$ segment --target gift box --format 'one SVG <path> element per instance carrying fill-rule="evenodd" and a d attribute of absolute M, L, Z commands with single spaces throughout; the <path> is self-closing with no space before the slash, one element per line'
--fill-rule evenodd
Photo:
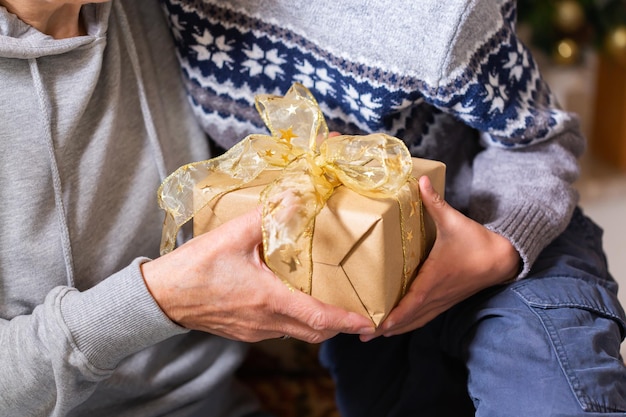
<path fill-rule="evenodd" d="M 305 292 L 322 301 L 370 317 L 375 325 L 380 324 L 406 291 L 434 241 L 436 228 L 422 206 L 416 179 L 423 175 L 429 176 L 436 190 L 444 195 L 445 165 L 441 162 L 411 157 L 405 145 L 398 139 L 382 134 L 328 137 L 328 130 L 314 98 L 305 87 L 296 83 L 284 97 L 266 95 L 257 97 L 257 107 L 272 135 L 251 135 L 220 157 L 183 166 L 165 180 L 159 191 L 159 202 L 166 211 L 162 247 L 162 254 L 172 249 L 179 228 L 192 218 L 194 235 L 205 233 L 259 205 L 263 205 L 263 255 L 268 266 L 290 287 Z"/>
<path fill-rule="evenodd" d="M 324 207 L 316 217 L 312 243 L 312 279 L 310 288 L 300 286 L 298 289 L 309 293 L 317 299 L 368 316 L 377 326 L 396 304 L 413 277 L 415 270 L 406 279 L 403 270 L 403 243 L 400 218 L 400 206 L 394 198 L 369 198 L 340 185 L 336 188 Z M 279 176 L 280 171 L 268 170 L 242 188 L 223 195 L 202 208 L 193 218 L 194 235 L 198 235 L 213 229 L 225 222 L 256 207 L 262 190 Z M 423 231 L 420 219 L 414 235 L 405 242 L 420 262 L 432 244 L 435 236 L 434 224 L 419 205 L 413 209 L 421 212 L 413 214 L 418 218 L 423 215 Z M 415 179 L 426 174 L 439 192 L 443 192 L 445 167 L 441 162 L 414 158 L 412 175 Z M 209 179 L 198 184 L 196 196 L 201 195 L 203 187 Z M 289 283 L 289 276 L 281 277 Z"/>

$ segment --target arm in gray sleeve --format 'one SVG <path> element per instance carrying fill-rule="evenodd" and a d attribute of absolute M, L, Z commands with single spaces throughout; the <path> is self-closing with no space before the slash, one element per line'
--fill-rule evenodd
<path fill-rule="evenodd" d="M 507 1 L 483 0 L 467 10 L 450 44 L 448 56 L 442 63 L 439 85 L 425 96 L 427 101 L 480 132 L 482 149 L 474 159 L 468 215 L 492 230 L 508 238 L 519 252 L 524 265 L 520 277 L 527 273 L 541 250 L 565 229 L 577 201 L 577 194 L 572 185 L 579 175 L 577 159 L 584 150 L 585 142 L 580 132 L 576 116 L 561 110 L 549 89 L 542 79 L 537 66 L 529 52 L 517 37 L 515 31 L 515 2 Z M 471 53 L 470 65 L 463 68 L 464 74 L 459 74 L 455 59 L 465 62 Z M 491 22 L 490 29 L 485 29 L 485 22 Z M 485 30 L 491 30 L 485 42 Z"/>
<path fill-rule="evenodd" d="M 3 416 L 62 416 L 89 397 L 99 382 L 109 377 L 120 361 L 129 355 L 174 335 L 188 331 L 170 321 L 160 309 L 144 285 L 140 270 L 141 259 L 137 259 L 131 265 L 91 288 L 82 292 L 66 287 L 57 287 L 48 293 L 43 303 L 35 308 L 31 314 L 0 320 L 0 408 Z"/>

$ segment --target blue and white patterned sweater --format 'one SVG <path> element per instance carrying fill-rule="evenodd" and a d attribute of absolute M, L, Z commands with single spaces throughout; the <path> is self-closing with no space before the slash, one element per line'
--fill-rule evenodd
<path fill-rule="evenodd" d="M 578 197 L 572 185 L 578 174 L 577 159 L 585 148 L 576 117 L 559 109 L 528 51 L 515 35 L 515 2 L 500 0 L 341 1 L 265 0 L 164 0 L 192 105 L 206 132 L 224 150 L 253 132 L 268 132 L 254 106 L 254 95 L 267 93 L 283 95 L 294 82 L 301 82 L 314 93 L 331 129 L 348 134 L 384 132 L 403 139 L 414 156 L 441 160 L 447 164 L 446 200 L 464 213 L 511 240 L 524 261 L 523 277 L 541 250 L 566 227 Z"/>

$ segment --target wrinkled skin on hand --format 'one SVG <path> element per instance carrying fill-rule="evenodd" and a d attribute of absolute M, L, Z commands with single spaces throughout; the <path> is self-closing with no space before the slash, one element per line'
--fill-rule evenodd
<path fill-rule="evenodd" d="M 461 301 L 482 290 L 491 286 L 503 283 L 516 277 L 518 273 L 521 260 L 518 253 L 507 239 L 489 230 L 451 207 L 433 188 L 428 177 L 421 177 L 419 183 L 424 207 L 434 220 L 437 230 L 437 237 L 429 256 L 424 262 L 407 293 L 373 335 L 361 335 L 361 341 L 367 341 L 381 335 L 388 336 L 404 333 L 423 326 L 440 314 Z"/>
<path fill-rule="evenodd" d="M 259 252 L 262 245 L 261 212 L 258 208 L 189 241 L 168 254 L 142 265 L 142 271 L 147 287 L 161 308 L 169 318 L 183 327 L 207 332 L 231 339 L 252 342 L 288 335 L 311 343 L 319 343 L 341 332 L 357 334 L 372 334 L 374 330 L 373 323 L 366 317 L 323 303 L 300 291 L 292 290 L 265 265 Z"/>

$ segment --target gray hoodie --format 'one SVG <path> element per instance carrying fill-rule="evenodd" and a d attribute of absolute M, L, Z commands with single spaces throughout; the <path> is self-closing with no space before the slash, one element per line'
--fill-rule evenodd
<path fill-rule="evenodd" d="M 147 290 L 139 270 L 141 262 L 157 256 L 163 215 L 156 203 L 156 191 L 161 179 L 180 165 L 209 157 L 205 138 L 191 115 L 180 83 L 179 66 L 157 1 L 117 1 L 82 8 L 89 35 L 57 41 L 28 26 L 0 6 L 0 295 L 0 416 L 192 416 L 236 416 L 250 408 L 239 396 L 230 376 L 245 352 L 241 344 L 181 328 L 165 316 Z"/>

